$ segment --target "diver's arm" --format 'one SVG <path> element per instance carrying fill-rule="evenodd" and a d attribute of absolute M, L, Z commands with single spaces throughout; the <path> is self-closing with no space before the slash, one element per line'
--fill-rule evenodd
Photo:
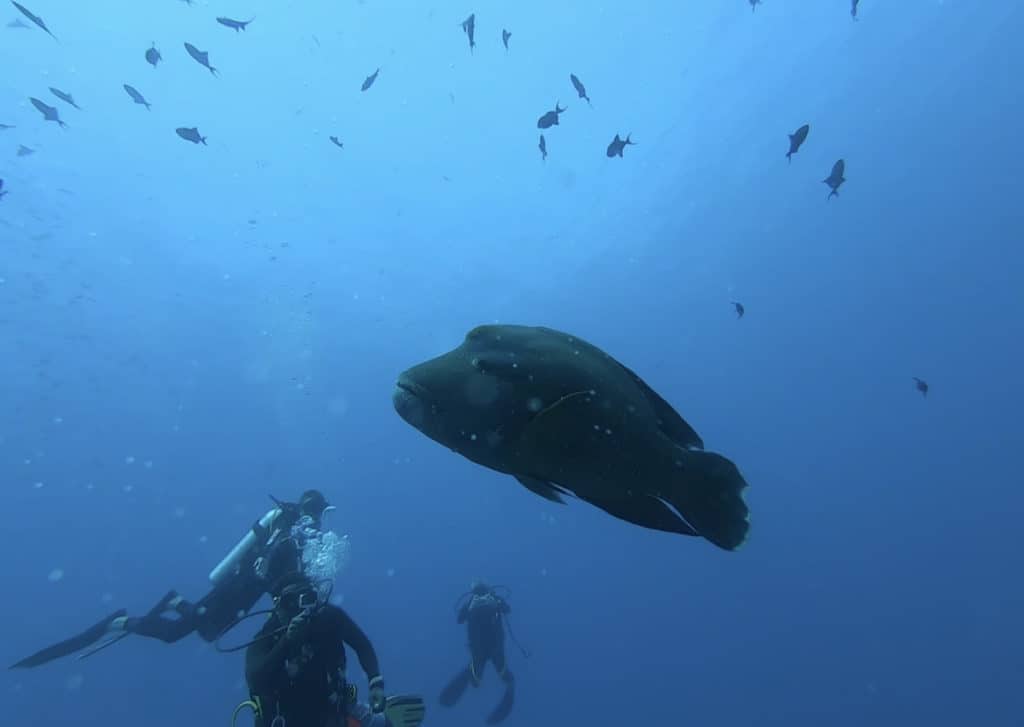
<path fill-rule="evenodd" d="M 469 604 L 467 601 L 460 609 L 457 615 L 457 623 L 460 624 L 465 623 L 468 617 L 469 611 Z"/>
<path fill-rule="evenodd" d="M 285 660 L 291 649 L 291 642 L 284 634 L 276 640 L 264 639 L 253 643 L 246 651 L 246 679 L 251 691 L 258 693 L 265 693 L 274 689 L 277 675 L 283 670 Z"/>
<path fill-rule="evenodd" d="M 336 613 L 338 634 L 342 642 L 349 645 L 355 652 L 368 681 L 371 682 L 381 676 L 378 659 L 374 648 L 368 637 L 347 613 L 339 607 L 335 607 Z"/>

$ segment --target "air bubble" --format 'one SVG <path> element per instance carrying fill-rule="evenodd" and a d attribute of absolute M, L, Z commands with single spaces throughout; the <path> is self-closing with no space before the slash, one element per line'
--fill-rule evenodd
<path fill-rule="evenodd" d="M 50 572 L 48 576 L 48 580 L 52 583 L 58 582 L 62 580 L 64 576 L 64 571 L 59 568 L 55 568 Z"/>

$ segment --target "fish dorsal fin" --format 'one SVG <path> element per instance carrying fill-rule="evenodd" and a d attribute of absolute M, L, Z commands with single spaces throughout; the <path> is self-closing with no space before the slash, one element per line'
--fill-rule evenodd
<path fill-rule="evenodd" d="M 704 449 L 703 441 L 694 429 L 678 414 L 673 407 L 648 385 L 634 372 L 623 364 L 616 362 L 635 382 L 651 406 L 658 421 L 659 429 L 676 444 L 685 448 Z"/>

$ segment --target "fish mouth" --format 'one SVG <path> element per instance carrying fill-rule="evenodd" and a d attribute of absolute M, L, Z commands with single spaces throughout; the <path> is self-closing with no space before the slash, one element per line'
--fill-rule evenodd
<path fill-rule="evenodd" d="M 395 394 L 398 395 L 402 392 L 422 401 L 427 398 L 427 392 L 423 387 L 410 379 L 406 375 L 401 375 L 396 382 L 396 390 Z"/>

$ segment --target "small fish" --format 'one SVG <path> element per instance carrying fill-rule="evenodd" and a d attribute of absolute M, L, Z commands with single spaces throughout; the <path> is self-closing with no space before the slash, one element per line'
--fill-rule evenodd
<path fill-rule="evenodd" d="M 806 139 L 809 131 L 809 125 L 805 124 L 796 130 L 794 133 L 789 135 L 789 141 L 790 143 L 789 150 L 786 155 L 787 160 L 791 161 L 791 155 L 797 152 Z"/>
<path fill-rule="evenodd" d="M 507 52 L 508 49 L 508 42 L 512 34 L 506 29 L 503 29 L 502 34 L 502 42 Z"/>
<path fill-rule="evenodd" d="M 541 133 L 538 147 L 542 154 L 542 161 L 546 160 L 548 154 L 546 146 L 546 142 L 545 137 Z"/>
<path fill-rule="evenodd" d="M 330 136 L 329 138 L 331 142 L 340 148 L 344 148 L 343 143 L 339 140 L 337 136 Z"/>
<path fill-rule="evenodd" d="M 579 98 L 585 99 L 588 105 L 592 105 L 585 88 L 583 84 L 576 75 L 572 74 L 570 76 L 571 82 L 578 94 Z"/>
<path fill-rule="evenodd" d="M 19 18 L 15 18 L 15 19 L 7 23 L 6 27 L 14 29 L 28 29 L 31 27 L 26 24 Z"/>
<path fill-rule="evenodd" d="M 471 14 L 466 20 L 462 22 L 461 26 L 465 33 L 467 34 L 469 42 L 469 46 L 472 54 L 475 43 L 474 34 L 475 36 L 475 14 Z"/>
<path fill-rule="evenodd" d="M 546 113 L 539 118 L 536 126 L 541 129 L 546 129 L 559 124 L 559 115 L 567 109 L 560 108 L 559 104 L 556 101 L 556 105 L 555 109 Z"/>
<path fill-rule="evenodd" d="M 631 135 L 627 135 L 626 139 L 623 141 L 617 133 L 614 138 L 607 147 L 606 154 L 610 159 L 616 156 L 623 157 L 623 150 L 628 145 L 635 145 L 635 143 L 631 141 Z"/>
<path fill-rule="evenodd" d="M 143 105 L 149 110 L 151 106 L 139 91 L 132 86 L 127 84 L 123 84 L 123 88 L 136 104 Z"/>
<path fill-rule="evenodd" d="M 194 5 L 193 4 L 193 0 L 181 0 L 186 4 L 190 6 Z"/>
<path fill-rule="evenodd" d="M 56 122 L 62 127 L 68 126 L 59 118 L 59 114 L 56 108 L 52 107 L 33 97 L 30 97 L 30 101 L 43 116 L 45 120 Z"/>
<path fill-rule="evenodd" d="M 37 26 L 56 40 L 57 40 L 56 36 L 50 31 L 42 19 L 34 14 L 22 5 L 12 0 L 12 5 L 22 13 L 27 18 Z"/>
<path fill-rule="evenodd" d="M 738 319 L 743 317 L 745 313 L 745 308 L 742 303 L 732 301 L 732 306 L 733 304 Z"/>
<path fill-rule="evenodd" d="M 208 56 L 208 52 L 201 51 L 191 44 L 186 42 L 184 45 L 186 50 L 191 57 L 197 62 L 210 70 L 213 75 L 218 75 L 217 69 L 210 65 Z"/>
<path fill-rule="evenodd" d="M 17 152 L 17 156 L 20 157 L 28 156 L 35 153 L 35 150 L 24 145 L 19 145 Z"/>
<path fill-rule="evenodd" d="M 14 125 L 9 125 L 0 123 L 0 130 L 7 130 L 12 129 L 17 127 Z"/>
<path fill-rule="evenodd" d="M 916 377 L 912 377 L 915 384 L 916 390 L 920 392 L 923 396 L 927 397 L 929 390 L 929 384 L 925 381 L 921 379 Z"/>
<path fill-rule="evenodd" d="M 7 193 L 8 195 L 8 191 L 4 190 L 4 180 L 0 178 L 0 199 L 2 199 Z"/>
<path fill-rule="evenodd" d="M 162 61 L 162 56 L 153 43 L 152 47 L 145 52 L 145 60 L 155 68 L 160 61 Z"/>
<path fill-rule="evenodd" d="M 365 92 L 374 84 L 380 71 L 379 67 L 375 72 L 366 78 L 362 84 L 361 91 Z"/>
<path fill-rule="evenodd" d="M 180 127 L 175 130 L 178 136 L 187 141 L 197 144 L 201 143 L 206 146 L 206 137 L 200 135 L 196 127 Z"/>
<path fill-rule="evenodd" d="M 225 17 L 217 17 L 216 20 L 218 23 L 235 30 L 237 32 L 246 30 L 247 25 L 254 21 L 254 17 L 248 21 L 240 21 Z"/>
<path fill-rule="evenodd" d="M 753 13 L 756 9 L 757 5 L 762 4 L 762 0 L 749 0 L 749 4 L 751 5 L 752 11 Z"/>
<path fill-rule="evenodd" d="M 858 8 L 859 0 L 851 0 L 851 16 L 855 22 L 858 18 L 857 14 L 858 12 Z"/>
<path fill-rule="evenodd" d="M 53 87 L 49 87 L 49 89 L 53 95 L 79 110 L 82 110 L 80 108 L 74 100 L 71 94 L 62 91 Z"/>
<path fill-rule="evenodd" d="M 834 196 L 838 196 L 838 189 L 846 180 L 844 176 L 845 167 L 845 163 L 843 159 L 839 159 L 833 166 L 830 175 L 822 181 L 829 186 L 831 190 L 827 199 L 831 199 Z"/>

